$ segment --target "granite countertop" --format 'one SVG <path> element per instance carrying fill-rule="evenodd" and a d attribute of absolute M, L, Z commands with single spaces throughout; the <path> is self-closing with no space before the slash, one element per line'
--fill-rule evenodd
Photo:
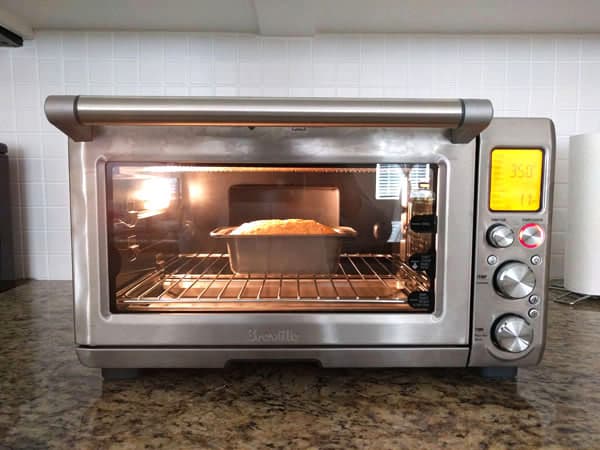
<path fill-rule="evenodd" d="M 103 382 L 99 370 L 82 367 L 75 356 L 72 325 L 71 290 L 70 282 L 30 282 L 0 296 L 0 448 L 115 449 L 159 448 L 330 448 L 416 449 L 451 448 L 467 449 L 600 448 L 600 302 L 587 301 L 573 307 L 551 303 L 546 355 L 541 366 L 521 370 L 516 381 L 485 380 L 468 369 L 389 370 L 325 369 L 299 364 L 241 364 L 222 370 L 149 370 L 136 380 Z"/>

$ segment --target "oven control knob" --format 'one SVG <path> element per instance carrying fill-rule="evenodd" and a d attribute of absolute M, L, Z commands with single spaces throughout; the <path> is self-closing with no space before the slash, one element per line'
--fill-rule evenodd
<path fill-rule="evenodd" d="M 519 231 L 519 242 L 525 247 L 529 249 L 534 249 L 540 246 L 544 241 L 545 235 L 544 230 L 539 224 L 535 223 L 529 223 L 521 227 Z"/>
<path fill-rule="evenodd" d="M 508 247 L 512 245 L 514 241 L 514 234 L 513 230 L 506 225 L 502 224 L 496 224 L 489 228 L 487 232 L 487 240 L 490 245 L 496 248 L 504 248 Z"/>
<path fill-rule="evenodd" d="M 495 345 L 500 349 L 507 352 L 516 353 L 520 353 L 528 349 L 533 340 L 533 327 L 527 323 L 527 321 L 521 317 L 516 315 L 504 315 L 497 320 L 493 327 L 492 334 Z"/>
<path fill-rule="evenodd" d="M 536 284 L 536 280 L 534 272 L 524 263 L 516 261 L 509 261 L 498 268 L 494 277 L 494 283 L 497 292 L 504 297 L 514 299 L 526 297 L 532 293 Z"/>

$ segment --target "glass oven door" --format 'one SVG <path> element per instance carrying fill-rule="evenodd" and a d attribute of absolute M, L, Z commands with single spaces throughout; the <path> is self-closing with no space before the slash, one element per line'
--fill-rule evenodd
<path fill-rule="evenodd" d="M 361 311 L 365 312 L 430 313 L 435 310 L 435 296 L 437 229 L 438 165 L 425 163 L 402 163 L 327 165 L 236 165 L 111 162 L 105 165 L 110 306 L 111 313 Z"/>
<path fill-rule="evenodd" d="M 73 238 L 76 341 L 80 346 L 105 347 L 253 346 L 268 342 L 298 346 L 468 346 L 470 330 L 476 143 L 452 144 L 440 130 L 347 128 L 306 129 L 223 127 L 122 127 L 99 128 L 92 142 L 70 143 L 70 180 Z"/>

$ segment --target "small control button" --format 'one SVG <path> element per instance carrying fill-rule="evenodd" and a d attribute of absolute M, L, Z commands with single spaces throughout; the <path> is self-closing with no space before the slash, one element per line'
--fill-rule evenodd
<path fill-rule="evenodd" d="M 532 305 L 536 305 L 540 302 L 540 298 L 539 295 L 535 294 L 529 297 L 529 303 Z"/>
<path fill-rule="evenodd" d="M 542 257 L 539 255 L 535 255 L 531 257 L 530 260 L 533 265 L 537 265 L 541 264 L 542 260 Z"/>
<path fill-rule="evenodd" d="M 494 265 L 498 262 L 498 258 L 494 255 L 489 255 L 487 258 L 487 263 L 490 265 Z"/>
<path fill-rule="evenodd" d="M 528 311 L 528 315 L 531 319 L 535 319 L 539 316 L 539 312 L 537 309 L 533 308 L 532 308 Z"/>
<path fill-rule="evenodd" d="M 538 247 L 543 243 L 545 238 L 545 234 L 543 228 L 539 224 L 535 223 L 529 223 L 522 226 L 519 232 L 518 236 L 520 244 L 523 246 L 530 249 L 534 249 Z"/>

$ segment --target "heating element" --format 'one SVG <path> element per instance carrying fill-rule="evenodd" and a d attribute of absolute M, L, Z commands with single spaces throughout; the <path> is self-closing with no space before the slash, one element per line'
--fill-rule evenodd
<path fill-rule="evenodd" d="M 430 282 L 425 274 L 414 270 L 404 263 L 396 260 L 390 255 L 364 254 L 342 254 L 336 273 L 326 275 L 322 274 L 236 274 L 231 271 L 228 254 L 216 253 L 181 254 L 164 263 L 163 267 L 155 270 L 117 292 L 117 304 L 122 309 L 164 308 L 169 309 L 221 309 L 240 308 L 240 303 L 250 307 L 272 301 L 277 309 L 309 309 L 329 303 L 330 307 L 345 308 L 339 304 L 352 304 L 354 308 L 372 308 L 378 304 L 401 305 L 411 310 L 406 300 L 412 292 L 428 290 Z"/>

